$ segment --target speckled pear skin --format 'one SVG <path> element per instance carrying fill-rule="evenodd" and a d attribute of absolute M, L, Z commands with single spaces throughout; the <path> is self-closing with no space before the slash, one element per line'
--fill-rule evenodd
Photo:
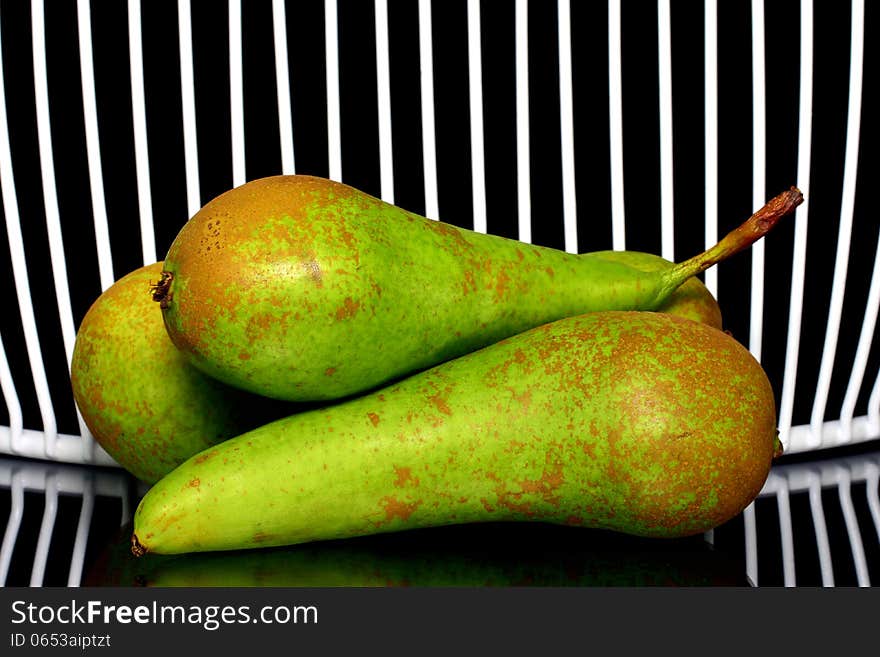
<path fill-rule="evenodd" d="M 549 323 L 405 379 L 371 394 L 274 422 L 198 454 L 164 478 L 141 500 L 134 518 L 133 551 L 168 554 L 285 545 L 416 528 L 486 521 L 537 521 L 597 528 L 649 537 L 684 537 L 719 526 L 741 512 L 760 492 L 778 448 L 774 396 L 764 371 L 744 347 L 720 330 L 686 319 L 660 313 L 615 311 L 586 314 Z"/>
<path fill-rule="evenodd" d="M 150 297 L 150 286 L 159 279 L 164 263 L 160 262 L 137 269 L 121 278 L 101 294 L 87 312 L 78 330 L 71 365 L 71 382 L 75 400 L 86 424 L 98 443 L 121 465 L 139 479 L 151 484 L 191 456 L 218 442 L 242 433 L 262 423 L 292 414 L 297 407 L 293 404 L 260 399 L 211 379 L 195 368 L 173 346 L 163 328 L 161 315 Z"/>
<path fill-rule="evenodd" d="M 654 308 L 662 291 L 660 276 L 613 261 L 568 253 L 462 229 L 420 217 L 341 183 L 307 176 L 278 176 L 252 181 L 218 196 L 195 214 L 179 233 L 168 252 L 165 269 L 170 275 L 163 313 L 171 340 L 197 367 L 228 384 L 270 397 L 300 401 L 338 399 L 365 391 L 555 319 L 596 310 Z"/>
<path fill-rule="evenodd" d="M 720 306 L 715 298 L 699 278 L 691 278 L 686 281 L 669 296 L 667 300 L 654 310 L 691 319 L 723 330 L 723 321 Z M 654 254 L 636 251 L 618 251 L 608 250 L 594 252 L 590 254 L 596 257 L 614 261 L 645 271 L 661 271 L 672 267 L 674 263 Z"/>

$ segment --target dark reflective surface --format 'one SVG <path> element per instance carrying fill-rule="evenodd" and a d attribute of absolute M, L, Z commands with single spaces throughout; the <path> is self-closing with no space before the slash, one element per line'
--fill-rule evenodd
<path fill-rule="evenodd" d="M 701 537 L 661 542 L 586 530 L 537 524 L 524 525 L 482 524 L 467 526 L 438 528 L 281 548 L 171 556 L 150 555 L 135 559 L 129 551 L 130 528 L 126 527 L 90 569 L 82 584 L 89 586 L 316 586 L 320 587 L 371 586 L 748 586 L 742 561 L 711 546 Z"/>

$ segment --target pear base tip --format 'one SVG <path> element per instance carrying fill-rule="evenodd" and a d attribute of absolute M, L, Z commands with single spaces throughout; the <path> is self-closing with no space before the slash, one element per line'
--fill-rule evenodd
<path fill-rule="evenodd" d="M 132 534 L 131 541 L 131 550 L 132 554 L 136 557 L 141 557 L 147 553 L 147 548 L 140 543 L 136 534 Z"/>

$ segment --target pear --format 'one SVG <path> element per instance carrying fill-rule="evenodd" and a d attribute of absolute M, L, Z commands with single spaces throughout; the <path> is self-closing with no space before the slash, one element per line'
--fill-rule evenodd
<path fill-rule="evenodd" d="M 138 269 L 120 278 L 92 303 L 77 331 L 71 366 L 71 382 L 73 395 L 84 421 L 98 444 L 126 470 L 140 480 L 153 483 L 191 456 L 218 442 L 240 434 L 265 422 L 289 415 L 298 407 L 293 404 L 262 399 L 216 381 L 190 365 L 187 359 L 174 348 L 163 328 L 161 319 L 147 293 L 160 276 L 164 263 L 158 262 Z"/>
<path fill-rule="evenodd" d="M 687 280 L 670 295 L 667 300 L 657 307 L 656 311 L 680 316 L 704 323 L 723 331 L 723 320 L 720 306 L 714 296 L 699 278 L 694 277 Z M 667 270 L 675 264 L 655 254 L 637 251 L 618 251 L 608 250 L 591 253 L 596 257 L 621 263 L 640 270 L 649 272 Z"/>
<path fill-rule="evenodd" d="M 591 254 L 578 255 L 475 232 L 420 217 L 343 184 L 309 176 L 276 176 L 248 182 L 211 200 L 184 225 L 168 251 L 162 276 L 153 291 L 172 342 L 196 367 L 227 384 L 269 397 L 295 401 L 333 400 L 359 394 L 556 319 L 599 310 L 657 310 L 683 282 L 756 241 L 804 199 L 795 188 L 781 194 L 709 250 L 682 263 L 651 272 Z"/>
<path fill-rule="evenodd" d="M 143 497 L 134 516 L 132 552 L 170 554 L 288 545 L 426 527 L 479 522 L 537 521 L 602 529 L 647 537 L 686 537 L 717 527 L 740 513 L 760 492 L 779 449 L 773 391 L 761 366 L 741 344 L 720 330 L 688 319 L 655 312 L 607 311 L 566 318 L 529 330 L 357 398 L 275 421 L 199 453 L 168 474 Z"/>

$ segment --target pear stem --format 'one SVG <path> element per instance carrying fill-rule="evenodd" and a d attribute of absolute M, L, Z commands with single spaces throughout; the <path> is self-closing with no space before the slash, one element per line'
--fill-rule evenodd
<path fill-rule="evenodd" d="M 704 252 L 675 265 L 664 272 L 661 287 L 661 298 L 665 298 L 687 280 L 748 247 L 768 233 L 780 219 L 790 213 L 804 201 L 802 191 L 793 186 L 788 190 L 782 193 L 772 199 L 742 224 L 726 235 L 715 245 Z"/>

